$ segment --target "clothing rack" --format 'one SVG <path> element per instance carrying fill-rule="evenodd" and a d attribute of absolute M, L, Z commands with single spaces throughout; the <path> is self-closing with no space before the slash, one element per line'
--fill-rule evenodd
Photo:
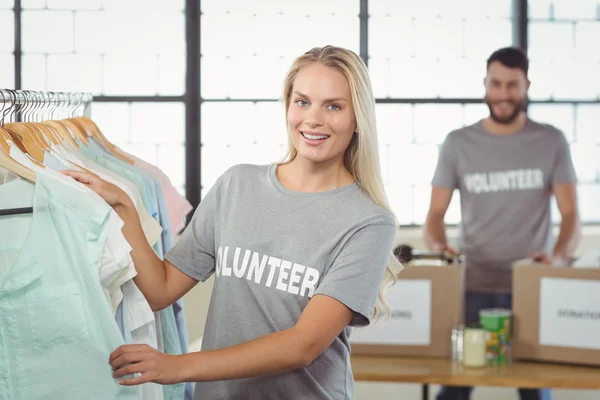
<path fill-rule="evenodd" d="M 81 92 L 53 92 L 24 90 L 0 89 L 0 127 L 4 127 L 4 122 L 33 122 L 82 116 L 89 116 L 91 111 L 91 104 L 93 100 L 92 94 Z M 0 210 L 0 216 L 4 216 L 33 213 L 33 207 L 22 207 L 16 208 Z"/>
<path fill-rule="evenodd" d="M 60 92 L 4 89 L 0 89 L 0 126 L 3 126 L 4 122 L 22 122 L 26 121 L 35 122 L 46 119 L 65 118 L 80 116 L 90 116 L 93 97 L 92 93 L 78 92 Z"/>

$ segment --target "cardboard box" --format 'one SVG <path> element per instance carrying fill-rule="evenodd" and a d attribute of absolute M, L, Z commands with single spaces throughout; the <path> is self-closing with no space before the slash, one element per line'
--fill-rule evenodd
<path fill-rule="evenodd" d="M 385 295 L 392 312 L 390 317 L 380 319 L 370 326 L 353 330 L 350 339 L 352 354 L 437 357 L 451 357 L 450 335 L 453 328 L 463 321 L 463 297 L 464 265 L 434 266 L 420 266 L 407 266 L 396 283 Z"/>
<path fill-rule="evenodd" d="M 532 265 L 515 265 L 513 276 L 513 301 L 514 323 L 513 355 L 515 359 L 594 365 L 600 366 L 600 269 L 559 268 L 536 264 Z"/>

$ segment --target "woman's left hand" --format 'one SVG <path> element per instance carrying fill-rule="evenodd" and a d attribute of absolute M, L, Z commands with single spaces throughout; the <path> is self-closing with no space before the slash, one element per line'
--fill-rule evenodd
<path fill-rule="evenodd" d="M 180 376 L 182 371 L 181 362 L 181 356 L 171 355 L 163 353 L 147 345 L 123 345 L 112 352 L 109 359 L 109 363 L 114 371 L 113 377 L 118 379 L 131 374 L 140 373 L 142 375 L 131 379 L 120 380 L 119 384 L 126 386 L 137 385 L 148 382 L 154 382 L 160 384 L 173 384 L 181 382 Z"/>

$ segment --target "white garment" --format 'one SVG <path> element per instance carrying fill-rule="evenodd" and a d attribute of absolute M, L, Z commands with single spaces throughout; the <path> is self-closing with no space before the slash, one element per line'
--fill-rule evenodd
<path fill-rule="evenodd" d="M 151 247 L 155 245 L 161 236 L 162 228 L 158 222 L 153 218 L 144 207 L 141 195 L 136 186 L 124 178 L 116 174 L 102 166 L 94 162 L 83 157 L 72 156 L 73 161 L 78 160 L 80 165 L 99 176 L 102 179 L 117 186 L 128 194 L 137 210 L 144 233 Z M 64 147 L 57 146 L 57 151 L 67 157 L 70 152 L 66 143 Z"/>

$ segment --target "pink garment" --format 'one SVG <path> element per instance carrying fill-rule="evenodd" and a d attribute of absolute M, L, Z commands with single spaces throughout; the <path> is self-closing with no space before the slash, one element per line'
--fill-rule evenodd
<path fill-rule="evenodd" d="M 179 193 L 172 184 L 168 176 L 157 167 L 118 148 L 120 152 L 134 160 L 134 166 L 149 174 L 160 182 L 163 189 L 163 193 L 167 206 L 171 231 L 175 234 L 179 233 L 184 227 L 184 222 L 185 218 L 193 208 L 191 204 L 182 196 Z"/>

